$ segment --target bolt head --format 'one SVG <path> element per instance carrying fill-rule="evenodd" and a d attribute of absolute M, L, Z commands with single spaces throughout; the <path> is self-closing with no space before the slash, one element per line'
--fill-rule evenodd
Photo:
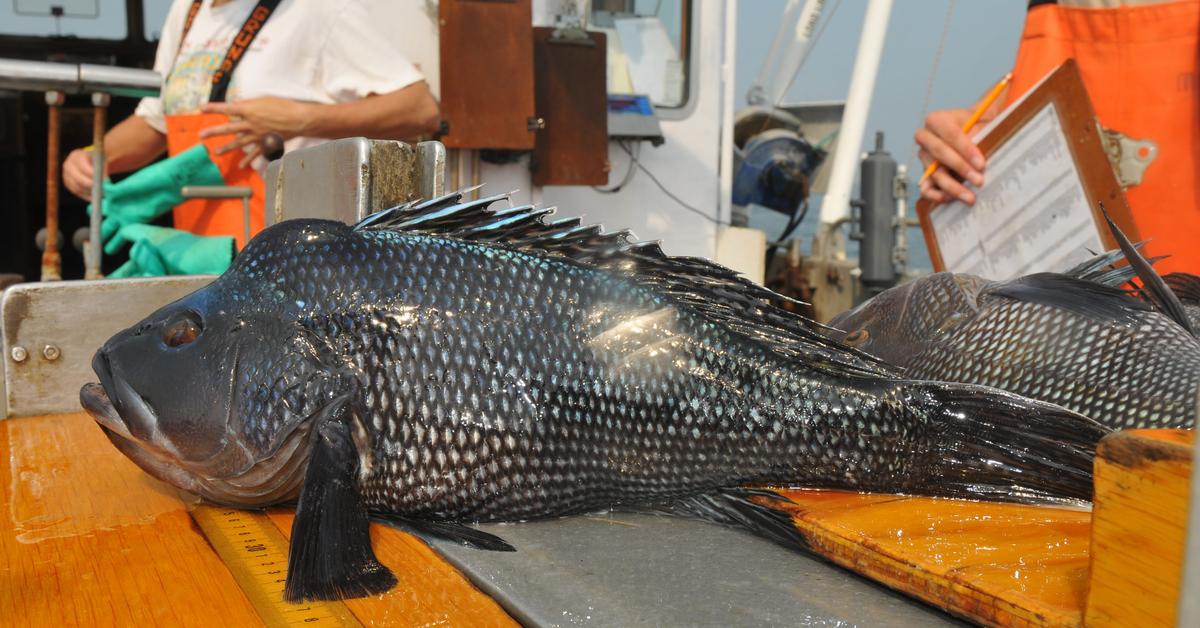
<path fill-rule="evenodd" d="M 28 357 L 28 351 L 22 346 L 13 346 L 10 353 L 12 359 L 16 362 L 24 362 Z"/>
<path fill-rule="evenodd" d="M 54 345 L 46 345 L 43 349 L 42 353 L 44 358 L 49 361 L 55 361 L 60 357 L 61 353 L 59 348 Z"/>

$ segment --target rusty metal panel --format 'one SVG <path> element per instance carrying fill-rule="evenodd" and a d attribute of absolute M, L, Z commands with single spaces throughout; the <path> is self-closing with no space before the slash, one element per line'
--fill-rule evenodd
<path fill-rule="evenodd" d="M 530 0 L 442 0 L 439 4 L 440 87 L 442 119 L 448 124 L 448 132 L 441 139 L 448 148 L 529 150 L 533 148 L 535 131 L 531 123 L 535 116 L 532 17 Z"/>
<path fill-rule="evenodd" d="M 267 166 L 265 226 L 293 218 L 321 218 L 353 223 L 372 213 L 410 200 L 440 196 L 445 192 L 446 149 L 440 142 L 428 141 L 414 145 L 392 140 L 372 140 L 359 137 L 340 139 L 288 153 Z"/>
<path fill-rule="evenodd" d="M 544 128 L 537 133 L 533 164 L 533 184 L 538 185 L 604 185 L 609 181 L 606 68 L 606 36 L 602 33 L 586 33 L 587 39 L 555 39 L 553 28 L 534 28 L 535 87 L 537 116 L 543 120 Z"/>
<path fill-rule="evenodd" d="M 196 290 L 214 280 L 214 275 L 13 284 L 0 295 L 0 336 L 3 348 L 2 359 L 4 412 L 0 418 L 67 412 L 79 410 L 79 389 L 85 383 L 96 380 L 90 364 L 93 354 L 112 335 L 140 320 L 155 310 Z"/>

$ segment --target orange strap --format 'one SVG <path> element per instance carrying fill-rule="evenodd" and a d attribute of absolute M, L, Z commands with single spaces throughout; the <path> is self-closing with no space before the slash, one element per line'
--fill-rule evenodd
<path fill-rule="evenodd" d="M 229 136 L 200 139 L 199 134 L 202 129 L 229 122 L 229 118 L 224 114 L 199 114 L 166 116 L 168 153 L 172 156 L 203 142 L 208 149 L 210 157 L 224 177 L 227 186 L 250 186 L 253 192 L 250 201 L 250 232 L 252 236 L 262 230 L 264 223 L 265 186 L 262 178 L 253 167 L 240 167 L 239 163 L 245 154 L 239 149 L 222 155 L 215 155 L 215 149 L 231 141 Z M 239 250 L 246 244 L 243 238 L 243 208 L 241 199 L 192 199 L 174 208 L 174 227 L 201 235 L 235 236 Z"/>
<path fill-rule="evenodd" d="M 1071 8 L 1046 3 L 1029 9 L 1008 95 L 1010 104 L 1068 58 L 1076 59 L 1101 124 L 1134 139 L 1148 139 L 1158 144 L 1158 156 L 1147 168 L 1142 183 L 1128 188 L 1127 197 L 1142 236 L 1151 240 L 1145 253 L 1171 256 L 1155 266 L 1162 272 L 1183 271 L 1200 273 L 1200 193 L 1197 174 L 1200 167 L 1200 38 L 1200 0 L 1189 0 L 1106 9 Z"/>

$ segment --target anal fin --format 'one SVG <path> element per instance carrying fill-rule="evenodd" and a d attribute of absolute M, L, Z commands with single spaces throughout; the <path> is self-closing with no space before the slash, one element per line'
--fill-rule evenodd
<path fill-rule="evenodd" d="M 727 526 L 741 528 L 793 550 L 809 551 L 809 542 L 795 525 L 789 513 L 751 500 L 758 497 L 762 501 L 789 502 L 787 498 L 772 491 L 740 488 L 726 488 L 714 493 L 690 496 L 651 510 L 662 513 L 697 518 Z"/>
<path fill-rule="evenodd" d="M 405 518 L 386 514 L 375 514 L 374 518 L 385 523 L 420 534 L 455 542 L 470 548 L 491 551 L 511 552 L 516 551 L 513 546 L 499 537 L 458 523 L 422 520 Z"/>
<path fill-rule="evenodd" d="M 371 547 L 368 512 L 357 489 L 359 457 L 354 444 L 348 413 L 352 410 L 344 397 L 333 402 L 337 405 L 317 418 L 315 441 L 293 523 L 284 596 L 287 601 L 353 598 L 384 592 L 396 584 L 397 580 L 390 570 L 378 562 Z"/>

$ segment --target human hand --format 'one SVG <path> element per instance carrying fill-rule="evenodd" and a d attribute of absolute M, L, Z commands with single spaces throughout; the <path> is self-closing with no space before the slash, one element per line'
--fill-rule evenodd
<path fill-rule="evenodd" d="M 223 113 L 232 118 L 230 122 L 205 129 L 199 134 L 201 138 L 225 136 L 235 136 L 232 140 L 213 151 L 219 155 L 241 148 L 245 155 L 239 164 L 244 168 L 262 153 L 262 139 L 269 133 L 275 133 L 285 140 L 305 134 L 314 114 L 316 104 L 275 97 L 263 97 L 227 103 L 208 103 L 202 108 L 205 113 Z"/>
<path fill-rule="evenodd" d="M 926 168 L 935 161 L 942 164 L 934 173 L 919 183 L 921 196 L 935 203 L 941 203 L 956 198 L 969 205 L 975 203 L 976 195 L 961 182 L 965 180 L 977 186 L 983 185 L 983 170 L 986 163 L 983 153 L 962 129 L 972 112 L 965 109 L 952 109 L 931 112 L 926 118 L 925 127 L 918 130 L 914 138 L 920 149 L 918 153 L 920 160 Z"/>
<path fill-rule="evenodd" d="M 91 200 L 93 176 L 93 158 L 91 150 L 75 149 L 69 153 L 62 165 L 62 178 L 64 186 L 71 192 L 83 200 Z"/>

